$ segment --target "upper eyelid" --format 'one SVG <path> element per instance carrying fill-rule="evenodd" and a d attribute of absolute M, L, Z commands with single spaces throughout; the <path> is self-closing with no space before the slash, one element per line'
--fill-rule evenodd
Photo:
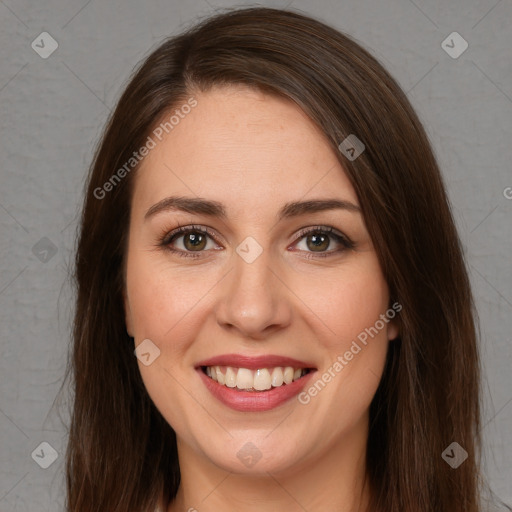
<path fill-rule="evenodd" d="M 172 239 L 178 238 L 190 232 L 196 231 L 209 235 L 217 244 L 217 237 L 224 239 L 222 237 L 217 235 L 213 229 L 206 226 L 198 225 L 184 225 L 172 230 L 163 237 L 163 244 L 170 244 Z M 295 242 L 303 238 L 307 235 L 313 232 L 327 232 L 327 235 L 334 237 L 339 237 L 351 244 L 352 244 L 352 240 L 342 232 L 331 226 L 323 225 L 313 225 L 300 229 L 295 235 Z"/>
<path fill-rule="evenodd" d="M 172 238 L 182 236 L 188 233 L 188 232 L 192 232 L 197 231 L 208 235 L 216 241 L 219 236 L 215 233 L 213 229 L 208 227 L 195 225 L 187 225 L 181 226 L 170 231 L 164 235 L 163 239 L 164 243 L 168 238 L 169 240 L 168 244 Z"/>

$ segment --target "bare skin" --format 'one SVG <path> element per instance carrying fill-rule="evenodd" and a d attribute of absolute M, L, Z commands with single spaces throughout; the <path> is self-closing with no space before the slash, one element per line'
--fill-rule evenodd
<path fill-rule="evenodd" d="M 357 196 L 336 156 L 323 135 L 294 103 L 245 88 L 232 86 L 195 94 L 198 104 L 146 157 L 136 177 L 131 213 L 126 278 L 126 326 L 136 345 L 149 338 L 160 350 L 160 356 L 149 366 L 138 364 L 149 395 L 177 435 L 182 484 L 167 512 L 269 511 L 312 512 L 331 510 L 353 512 L 366 510 L 370 490 L 364 484 L 369 408 L 383 372 L 388 343 L 399 334 L 395 319 L 385 322 L 383 327 L 337 372 L 332 364 L 347 353 L 359 334 L 376 323 L 389 307 L 389 291 L 361 213 L 350 209 L 331 209 L 278 220 L 278 212 L 287 202 L 334 198 L 359 206 Z M 250 355 L 275 354 L 311 362 L 317 370 L 311 385 L 330 369 L 331 380 L 304 404 L 294 397 L 269 411 L 240 412 L 222 403 L 209 392 L 195 367 L 200 360 L 227 353 Z M 224 204 L 226 219 L 176 210 L 164 210 L 145 219 L 146 211 L 167 196 L 199 197 Z M 207 227 L 217 238 L 202 234 L 206 242 L 197 250 L 186 233 L 177 235 L 169 246 L 196 257 L 182 257 L 159 246 L 161 237 L 180 226 Z M 349 249 L 328 232 L 324 243 L 312 244 L 313 234 L 297 236 L 302 228 L 331 227 L 354 242 Z M 263 252 L 249 264 L 235 250 L 248 236 L 256 240 Z M 262 457 L 251 468 L 243 464 L 237 454 L 250 441 Z"/>

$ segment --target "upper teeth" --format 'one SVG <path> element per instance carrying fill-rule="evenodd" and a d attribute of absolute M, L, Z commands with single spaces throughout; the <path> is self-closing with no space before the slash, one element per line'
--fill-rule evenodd
<path fill-rule="evenodd" d="M 206 374 L 220 384 L 232 388 L 237 388 L 243 390 L 254 390 L 261 391 L 266 390 L 283 385 L 283 383 L 288 384 L 298 379 L 307 373 L 307 369 L 288 367 L 262 368 L 263 369 L 252 370 L 245 368 L 239 368 L 227 366 L 210 366 L 206 368 Z"/>

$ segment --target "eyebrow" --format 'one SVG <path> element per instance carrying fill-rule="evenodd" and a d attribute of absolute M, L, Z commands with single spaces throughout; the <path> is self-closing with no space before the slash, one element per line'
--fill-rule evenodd
<path fill-rule="evenodd" d="M 169 211 L 182 211 L 194 214 L 200 214 L 213 217 L 217 217 L 223 220 L 227 220 L 227 215 L 226 210 L 223 204 L 217 201 L 200 198 L 195 198 L 179 196 L 171 196 L 163 199 L 149 208 L 144 217 L 145 221 L 159 213 Z M 348 201 L 333 198 L 331 199 L 318 199 L 314 200 L 289 202 L 284 205 L 278 213 L 278 220 L 286 219 L 302 215 L 335 209 L 341 209 L 356 213 L 361 213 L 361 207 Z"/>

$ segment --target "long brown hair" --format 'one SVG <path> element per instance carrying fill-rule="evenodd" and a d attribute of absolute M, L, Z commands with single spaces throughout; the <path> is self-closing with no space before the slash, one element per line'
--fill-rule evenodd
<path fill-rule="evenodd" d="M 403 91 L 377 60 L 351 38 L 314 19 L 289 11 L 266 8 L 249 8 L 225 12 L 205 20 L 180 35 L 167 40 L 144 61 L 126 87 L 106 127 L 89 173 L 76 256 L 75 280 L 77 292 L 73 347 L 68 374 L 73 380 L 74 399 L 67 452 L 67 510 L 74 512 L 154 512 L 159 495 L 169 504 L 177 492 L 180 481 L 175 434 L 153 404 L 144 387 L 133 352 L 133 341 L 126 332 L 123 305 L 124 261 L 135 166 L 108 188 L 104 186 L 117 170 L 126 164 L 164 115 L 188 100 L 194 92 L 225 84 L 241 84 L 293 100 L 316 123 L 337 153 L 355 190 L 393 300 L 402 304 L 399 338 L 390 344 L 384 375 L 370 408 L 370 427 L 367 451 L 367 469 L 372 492 L 371 511 L 472 512 L 480 511 L 480 371 L 473 301 L 464 259 L 439 168 L 424 129 Z M 348 159 L 337 147 L 351 133 L 365 144 L 365 151 L 355 160 Z M 455 441 L 469 454 L 466 460 L 455 470 L 442 457 L 443 451 Z"/>

